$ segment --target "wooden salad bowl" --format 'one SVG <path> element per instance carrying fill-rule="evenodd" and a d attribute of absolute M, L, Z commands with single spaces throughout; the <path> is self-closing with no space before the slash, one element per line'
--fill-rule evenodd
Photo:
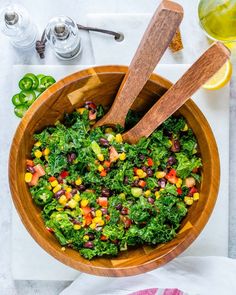
<path fill-rule="evenodd" d="M 68 248 L 62 252 L 61 246 L 54 236 L 46 230 L 40 214 L 40 209 L 33 201 L 27 185 L 24 180 L 26 158 L 30 158 L 30 152 L 33 145 L 33 134 L 54 123 L 62 118 L 65 112 L 71 112 L 76 108 L 82 106 L 86 100 L 107 106 L 111 105 L 128 68 L 124 66 L 100 66 L 77 72 L 59 81 L 46 90 L 31 107 L 22 120 L 17 129 L 11 146 L 9 164 L 9 177 L 11 193 L 16 208 L 24 225 L 36 242 L 48 253 L 63 263 L 77 270 L 95 275 L 108 276 L 127 276 L 140 274 L 161 266 L 179 255 L 196 239 L 206 224 L 212 212 L 217 198 L 220 176 L 219 156 L 215 139 L 211 129 L 206 119 L 194 102 L 190 99 L 178 110 L 178 114 L 183 115 L 194 132 L 198 142 L 203 164 L 202 171 L 202 179 L 200 187 L 200 199 L 191 206 L 187 215 L 183 220 L 177 236 L 170 242 L 153 247 L 147 246 L 142 246 L 122 252 L 117 257 L 95 258 L 90 261 L 83 258 L 77 251 Z M 162 96 L 172 83 L 160 76 L 153 73 L 132 107 L 133 110 L 146 111 Z M 67 95 L 76 90 L 76 95 Z"/>

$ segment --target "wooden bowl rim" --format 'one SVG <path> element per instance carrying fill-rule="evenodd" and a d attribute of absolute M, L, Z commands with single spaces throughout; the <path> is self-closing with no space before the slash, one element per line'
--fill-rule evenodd
<path fill-rule="evenodd" d="M 63 89 L 65 85 L 71 84 L 81 79 L 97 74 L 111 74 L 120 73 L 125 74 L 128 68 L 127 66 L 117 65 L 112 65 L 108 66 L 98 66 L 85 69 L 71 74 L 63 78 L 54 84 L 42 94 L 38 100 L 31 106 L 31 112 L 27 112 L 19 124 L 12 141 L 9 157 L 9 163 L 8 168 L 10 189 L 14 205 L 20 217 L 22 222 L 27 230 L 36 242 L 48 253 L 61 262 L 75 269 L 92 274 L 104 276 L 104 270 L 107 276 L 127 276 L 139 274 L 153 269 L 163 265 L 182 253 L 199 235 L 206 224 L 213 210 L 218 194 L 220 178 L 220 165 L 218 149 L 212 130 L 207 120 L 195 103 L 190 98 L 185 104 L 185 106 L 195 112 L 197 112 L 204 122 L 208 131 L 208 138 L 213 142 L 209 147 L 212 154 L 214 150 L 215 156 L 213 164 L 212 162 L 211 173 L 212 177 L 216 179 L 216 185 L 206 204 L 205 208 L 209 214 L 207 214 L 203 211 L 194 225 L 186 234 L 184 239 L 169 251 L 162 256 L 148 260 L 146 262 L 139 265 L 116 267 L 111 268 L 102 266 L 97 266 L 86 263 L 82 263 L 72 258 L 65 253 L 52 247 L 47 241 L 47 240 L 36 234 L 36 230 L 27 213 L 23 208 L 20 200 L 18 197 L 18 189 L 15 181 L 11 183 L 11 178 L 17 177 L 16 165 L 17 153 L 12 152 L 15 145 L 17 145 L 20 140 L 18 138 L 18 133 L 23 130 L 25 131 L 34 114 L 43 103 L 52 94 Z M 153 73 L 149 80 L 165 88 L 171 87 L 172 83 L 162 76 Z M 161 259 L 163 256 L 165 260 Z"/>

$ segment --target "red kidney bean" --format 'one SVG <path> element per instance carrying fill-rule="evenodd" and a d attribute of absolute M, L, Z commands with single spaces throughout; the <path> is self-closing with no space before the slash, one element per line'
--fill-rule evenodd
<path fill-rule="evenodd" d="M 102 211 L 103 215 L 106 215 L 108 212 L 107 208 L 101 208 L 100 210 Z"/>
<path fill-rule="evenodd" d="M 142 166 L 141 169 L 145 172 L 147 172 L 148 167 L 146 166 Z"/>
<path fill-rule="evenodd" d="M 72 223 L 73 221 L 73 224 L 81 224 L 81 222 L 79 220 L 73 219 Z"/>
<path fill-rule="evenodd" d="M 35 169 L 31 166 L 27 166 L 27 171 L 33 174 L 35 173 Z"/>
<path fill-rule="evenodd" d="M 85 104 L 85 108 L 92 110 L 96 110 L 97 108 L 96 104 L 95 104 L 91 101 L 87 101 Z"/>
<path fill-rule="evenodd" d="M 158 180 L 158 184 L 161 188 L 165 188 L 166 184 L 166 179 L 164 178 L 162 178 Z"/>
<path fill-rule="evenodd" d="M 122 208 L 122 204 L 120 202 L 119 204 L 114 207 L 118 210 L 121 210 Z"/>
<path fill-rule="evenodd" d="M 60 190 L 54 194 L 54 197 L 57 199 L 64 194 L 65 194 L 65 190 Z"/>
<path fill-rule="evenodd" d="M 60 176 L 59 175 L 57 179 L 59 183 L 63 183 L 63 178 Z"/>
<path fill-rule="evenodd" d="M 144 156 L 146 155 L 140 154 L 139 157 L 140 160 L 144 161 L 146 157 Z"/>
<path fill-rule="evenodd" d="M 174 140 L 172 140 L 172 144 L 171 151 L 175 152 L 179 152 L 180 150 L 180 143 L 178 139 Z"/>
<path fill-rule="evenodd" d="M 124 206 L 121 210 L 121 214 L 123 215 L 127 215 L 128 213 L 128 208 L 124 208 Z"/>
<path fill-rule="evenodd" d="M 173 156 L 172 156 L 168 158 L 167 164 L 171 166 L 176 163 L 176 158 Z"/>
<path fill-rule="evenodd" d="M 109 197 L 111 194 L 110 190 L 106 188 L 103 188 L 101 192 L 102 196 L 105 197 Z"/>
<path fill-rule="evenodd" d="M 81 192 L 86 190 L 86 189 L 85 185 L 81 184 L 82 185 L 77 186 L 78 190 Z"/>
<path fill-rule="evenodd" d="M 124 184 L 128 184 L 129 182 L 129 178 L 126 176 L 125 175 L 123 182 Z"/>
<path fill-rule="evenodd" d="M 95 235 L 92 233 L 88 233 L 87 235 L 89 236 L 89 240 L 94 240 L 95 239 Z"/>
<path fill-rule="evenodd" d="M 91 241 L 87 241 L 89 242 L 84 243 L 84 247 L 87 248 L 93 248 L 94 246 L 93 242 Z"/>
<path fill-rule="evenodd" d="M 152 177 L 153 176 L 153 172 L 151 168 L 149 167 L 148 167 L 146 172 L 149 177 Z"/>
<path fill-rule="evenodd" d="M 131 185 L 133 187 L 138 187 L 139 185 L 139 179 L 135 180 Z"/>
<path fill-rule="evenodd" d="M 104 138 L 100 138 L 99 141 L 100 144 L 105 147 L 109 147 L 109 141 L 108 140 Z"/>
<path fill-rule="evenodd" d="M 154 203 L 154 199 L 150 197 L 148 197 L 148 202 L 152 204 Z"/>
<path fill-rule="evenodd" d="M 78 190 L 74 188 L 73 188 L 71 192 L 72 196 L 73 195 L 77 194 Z"/>

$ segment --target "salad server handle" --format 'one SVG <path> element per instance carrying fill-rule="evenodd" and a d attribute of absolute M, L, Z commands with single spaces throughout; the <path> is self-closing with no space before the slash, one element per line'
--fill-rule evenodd
<path fill-rule="evenodd" d="M 152 107 L 135 126 L 123 134 L 123 140 L 133 144 L 138 142 L 141 137 L 147 137 L 159 126 L 185 103 L 190 97 L 194 93 L 214 75 L 224 64 L 230 57 L 230 53 L 229 49 L 219 42 L 216 42 L 207 50 L 199 58 L 185 73 Z"/>
<path fill-rule="evenodd" d="M 136 52 L 132 60 L 128 70 L 122 82 L 112 106 L 106 115 L 94 125 L 95 127 L 105 125 L 113 126 L 118 124 L 124 127 L 126 116 L 131 106 L 141 91 L 170 43 L 182 20 L 183 16 L 183 10 L 180 5 L 172 1 L 164 0 L 161 3 L 154 14 L 148 26 Z"/>

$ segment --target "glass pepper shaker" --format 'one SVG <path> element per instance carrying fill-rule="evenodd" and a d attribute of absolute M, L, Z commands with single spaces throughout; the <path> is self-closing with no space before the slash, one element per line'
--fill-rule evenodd
<path fill-rule="evenodd" d="M 0 11 L 0 28 L 3 34 L 9 37 L 10 41 L 14 47 L 24 49 L 28 49 L 34 47 L 37 37 L 37 29 L 35 25 L 32 21 L 28 13 L 22 6 L 18 5 L 9 5 L 5 7 Z"/>
<path fill-rule="evenodd" d="M 64 60 L 68 60 L 72 59 L 76 57 L 80 54 L 81 50 L 81 40 L 79 35 L 79 31 L 76 23 L 70 18 L 66 16 L 60 16 L 54 18 L 50 20 L 46 28 L 45 33 L 47 39 L 52 49 L 57 57 Z"/>

